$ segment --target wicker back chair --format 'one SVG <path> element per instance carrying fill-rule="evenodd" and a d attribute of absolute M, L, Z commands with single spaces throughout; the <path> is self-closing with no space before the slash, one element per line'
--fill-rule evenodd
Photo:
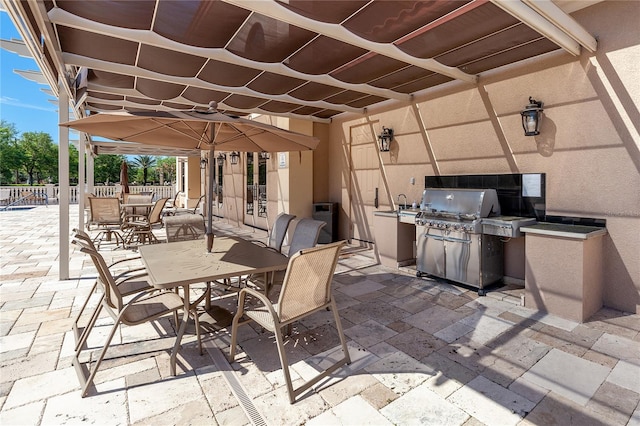
<path fill-rule="evenodd" d="M 240 291 L 237 312 L 233 319 L 230 352 L 230 361 L 235 360 L 236 344 L 239 325 L 254 321 L 267 330 L 275 334 L 278 351 L 289 395 L 290 404 L 294 402 L 297 396 L 343 365 L 351 362 L 336 304 L 332 297 L 331 284 L 341 249 L 346 242 L 339 242 L 299 251 L 290 257 L 283 284 L 277 303 L 273 304 L 267 296 L 251 288 L 245 288 Z M 283 328 L 294 322 L 329 307 L 333 313 L 336 327 L 344 356 L 328 368 L 294 390 L 284 346 Z M 245 304 L 248 294 L 259 301 L 257 303 Z M 243 315 L 250 319 L 239 323 Z"/>

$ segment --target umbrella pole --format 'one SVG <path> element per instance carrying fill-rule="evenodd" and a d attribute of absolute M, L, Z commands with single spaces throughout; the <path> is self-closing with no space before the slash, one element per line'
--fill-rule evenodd
<path fill-rule="evenodd" d="M 213 191 L 215 159 L 214 155 L 215 149 L 212 143 L 209 153 L 208 166 L 208 172 L 209 174 L 208 178 L 207 195 L 206 199 L 207 201 L 207 206 L 206 210 L 207 214 L 207 228 L 206 232 L 207 242 L 207 251 L 211 253 L 214 239 L 212 224 L 212 211 Z"/>

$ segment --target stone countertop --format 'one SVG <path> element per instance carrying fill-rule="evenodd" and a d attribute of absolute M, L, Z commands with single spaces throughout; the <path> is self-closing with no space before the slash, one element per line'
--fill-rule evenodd
<path fill-rule="evenodd" d="M 532 234 L 545 235 L 556 237 L 561 237 L 575 239 L 580 239 L 584 240 L 605 235 L 607 234 L 606 228 L 591 226 L 564 224 L 558 223 L 540 222 L 536 224 L 519 228 L 521 232 Z"/>
<path fill-rule="evenodd" d="M 379 216 L 388 216 L 397 217 L 402 214 L 414 216 L 421 211 L 419 208 L 403 208 L 405 209 L 395 210 L 378 210 L 373 212 L 374 215 Z"/>
<path fill-rule="evenodd" d="M 375 211 L 373 212 L 374 216 L 379 216 L 392 217 L 397 218 L 398 216 L 398 212 L 395 210 L 384 210 L 380 211 Z"/>

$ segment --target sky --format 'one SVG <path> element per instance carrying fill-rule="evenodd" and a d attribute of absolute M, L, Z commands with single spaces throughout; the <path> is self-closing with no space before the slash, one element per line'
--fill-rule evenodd
<path fill-rule="evenodd" d="M 20 56 L 0 48 L 0 119 L 14 124 L 18 133 L 31 132 L 44 132 L 49 134 L 55 143 L 59 141 L 58 118 L 58 110 L 57 106 L 48 101 L 53 100 L 57 103 L 57 99 L 45 93 L 40 89 L 47 89 L 48 85 L 42 85 L 24 78 L 13 71 L 13 69 L 39 71 L 37 64 L 33 59 L 20 57 Z M 20 39 L 19 35 L 7 13 L 3 9 L 0 13 L 0 37 L 5 40 Z M 77 139 L 77 135 L 71 134 L 70 139 Z"/>

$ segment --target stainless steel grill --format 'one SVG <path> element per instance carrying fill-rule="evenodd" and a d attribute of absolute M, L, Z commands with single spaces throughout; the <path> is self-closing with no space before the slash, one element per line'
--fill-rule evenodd
<path fill-rule="evenodd" d="M 425 189 L 422 197 L 421 210 L 416 216 L 417 276 L 430 275 L 451 280 L 478 288 L 478 293 L 483 295 L 485 286 L 500 280 L 503 275 L 503 247 L 499 236 L 483 234 L 482 218 L 500 215 L 501 211 L 496 191 L 492 189 Z"/>

